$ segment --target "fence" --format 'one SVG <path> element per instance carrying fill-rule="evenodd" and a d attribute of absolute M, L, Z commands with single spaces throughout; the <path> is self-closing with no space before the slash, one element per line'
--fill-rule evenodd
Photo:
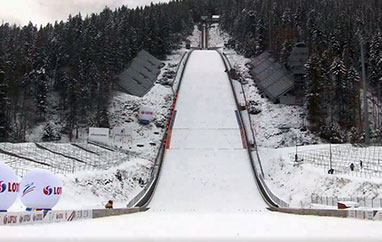
<path fill-rule="evenodd" d="M 360 207 L 375 208 L 382 208 L 382 198 L 376 198 L 374 199 L 362 197 L 329 197 L 312 195 L 311 198 L 311 203 L 332 206 L 337 206 L 337 203 L 343 201 L 349 201 L 356 202 L 358 203 Z"/>
<path fill-rule="evenodd" d="M 49 170 L 55 173 L 62 173 L 60 174 L 73 173 L 82 170 L 103 170 L 120 164 L 128 158 L 128 156 L 120 152 L 115 152 L 107 150 L 88 144 L 81 144 L 81 149 L 78 145 L 49 143 L 41 143 L 37 144 L 31 143 L 14 144 L 8 143 L 0 143 L 0 158 L 9 166 L 14 169 L 18 176 L 23 177 L 29 170 L 39 168 Z"/>
<path fill-rule="evenodd" d="M 378 146 L 358 147 L 348 144 L 344 145 L 340 145 L 319 149 L 307 151 L 301 151 L 297 153 L 297 159 L 299 162 L 312 164 L 317 167 L 324 167 L 326 173 L 330 167 L 334 169 L 334 173 L 341 174 L 347 174 L 349 175 L 367 178 L 374 177 L 382 177 L 382 147 Z M 295 152 L 288 155 L 292 161 L 296 161 Z M 354 166 L 353 172 L 350 168 L 352 162 Z M 360 161 L 362 161 L 362 165 L 361 167 Z"/>
<path fill-rule="evenodd" d="M 148 209 L 132 208 L 117 208 L 115 209 L 98 209 L 76 210 L 50 210 L 22 212 L 0 212 L 0 226 L 5 225 L 11 226 L 18 225 L 26 225 L 46 223 L 63 222 L 70 222 L 79 220 L 90 219 L 112 216 L 127 214 L 135 213 L 145 211 Z"/>

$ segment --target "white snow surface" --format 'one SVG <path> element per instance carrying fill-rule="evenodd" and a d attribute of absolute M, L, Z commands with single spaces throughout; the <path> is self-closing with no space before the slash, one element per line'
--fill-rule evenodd
<path fill-rule="evenodd" d="M 149 207 L 154 211 L 234 211 L 260 209 L 264 209 L 265 204 L 257 189 L 247 152 L 243 147 L 238 124 L 235 115 L 236 105 L 230 84 L 221 58 L 216 51 L 194 51 L 191 55 L 184 76 L 176 108 L 177 112 L 171 140 L 170 149 L 166 151 L 158 186 Z"/>

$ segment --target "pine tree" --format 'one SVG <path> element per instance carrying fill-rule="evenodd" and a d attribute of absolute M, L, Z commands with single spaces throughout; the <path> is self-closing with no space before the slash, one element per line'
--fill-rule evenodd
<path fill-rule="evenodd" d="M 3 141 L 7 141 L 9 128 L 8 108 L 7 88 L 7 85 L 5 79 L 5 73 L 1 71 L 0 72 L 0 141 L 5 142 Z"/>
<path fill-rule="evenodd" d="M 325 110 L 322 104 L 323 100 L 324 100 L 323 93 L 324 90 L 322 80 L 323 74 L 321 71 L 320 63 L 320 59 L 317 55 L 312 55 L 308 60 L 306 64 L 306 75 L 305 77 L 307 82 L 306 87 L 306 94 L 305 94 L 307 114 L 307 119 L 312 124 L 310 128 L 318 132 L 318 127 L 324 126 L 325 122 Z"/>
<path fill-rule="evenodd" d="M 337 56 L 332 63 L 330 67 L 330 72 L 333 83 L 334 90 L 333 95 L 331 106 L 335 122 L 336 120 L 341 125 L 347 122 L 345 117 L 349 115 L 345 113 L 345 101 L 346 89 L 352 89 L 347 84 L 345 77 L 347 70 L 342 60 Z"/>

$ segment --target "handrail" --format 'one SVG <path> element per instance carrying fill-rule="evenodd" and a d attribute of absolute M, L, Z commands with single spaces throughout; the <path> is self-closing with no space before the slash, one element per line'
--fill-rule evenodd
<path fill-rule="evenodd" d="M 264 200 L 270 207 L 274 207 L 274 208 L 287 205 L 284 201 L 284 204 L 281 199 L 275 199 L 277 198 L 270 190 L 266 185 L 263 179 L 261 172 L 258 176 L 257 171 L 251 151 L 251 149 L 247 148 L 247 150 L 254 175 L 257 184 L 262 196 Z M 216 50 L 219 54 L 221 57 L 227 71 L 227 75 L 229 79 L 237 107 L 239 110 L 240 105 L 239 104 L 238 98 L 234 88 L 232 79 L 230 75 L 229 76 L 229 71 L 228 67 L 230 67 L 231 66 L 227 57 L 217 50 Z M 245 138 L 248 144 L 248 139 L 247 128 L 244 124 Z M 240 111 L 239 113 L 242 119 L 242 115 Z M 257 146 L 255 146 L 255 149 L 257 153 Z M 257 158 L 259 159 L 259 155 Z M 260 163 L 260 159 L 259 162 L 257 163 Z"/>
<path fill-rule="evenodd" d="M 246 111 L 248 116 L 249 122 L 249 126 L 251 131 L 253 142 L 254 147 L 256 152 L 257 157 L 259 162 L 258 163 L 260 167 L 261 174 L 264 178 L 264 174 L 260 158 L 258 152 L 257 146 L 254 129 L 253 129 L 252 125 L 252 121 L 251 116 L 248 109 L 248 103 L 247 99 L 242 83 L 241 84 L 241 89 L 244 97 L 245 105 L 247 106 Z M 223 51 L 223 55 L 227 61 L 230 67 L 231 68 L 232 68 L 228 58 L 224 52 Z"/>
<path fill-rule="evenodd" d="M 160 148 L 155 159 L 155 164 L 151 174 L 151 179 L 147 186 L 132 199 L 127 205 L 127 207 L 147 207 L 155 191 L 157 183 L 159 179 L 164 157 L 166 148 L 166 144 L 168 133 L 168 127 L 162 138 Z M 181 85 L 184 74 L 189 58 L 194 50 L 192 50 L 183 55 L 183 56 L 177 70 L 175 79 L 179 75 L 178 71 L 181 69 L 180 77 L 179 82 L 177 86 L 173 103 L 172 108 L 174 110 L 177 98 Z M 172 115 L 167 119 L 169 124 L 172 120 Z M 182 70 L 181 67 L 182 63 L 184 63 Z"/>

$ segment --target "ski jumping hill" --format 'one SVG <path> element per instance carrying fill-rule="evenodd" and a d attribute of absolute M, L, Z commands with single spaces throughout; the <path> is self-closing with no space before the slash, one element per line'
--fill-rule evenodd
<path fill-rule="evenodd" d="M 252 211 L 266 208 L 266 206 L 257 188 L 247 151 L 243 147 L 239 126 L 235 113 L 236 107 L 234 96 L 226 73 L 224 64 L 218 52 L 205 50 L 194 51 L 190 57 L 183 79 L 176 108 L 177 112 L 170 145 L 170 149 L 167 150 L 164 158 L 158 185 L 149 205 L 151 211 Z"/>

